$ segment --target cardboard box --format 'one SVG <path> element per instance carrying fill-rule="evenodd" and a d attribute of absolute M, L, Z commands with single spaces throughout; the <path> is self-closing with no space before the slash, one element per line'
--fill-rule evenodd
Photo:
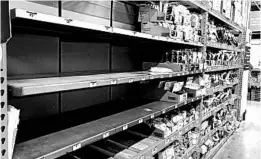
<path fill-rule="evenodd" d="M 148 146 L 150 145 L 145 144 L 141 142 L 139 142 L 135 144 L 128 148 L 131 149 L 129 150 L 136 152 L 136 153 L 140 153 L 150 147 Z"/>
<path fill-rule="evenodd" d="M 187 92 L 187 96 L 191 98 L 194 98 L 202 95 L 202 90 L 201 89 L 197 90 L 191 89 L 186 89 L 185 91 Z"/>
<path fill-rule="evenodd" d="M 213 0 L 212 7 L 212 9 L 220 13 L 221 11 L 221 6 L 222 2 L 221 4 L 222 0 Z"/>
<path fill-rule="evenodd" d="M 172 70 L 174 72 L 188 71 L 188 66 L 187 64 L 177 63 L 172 63 L 168 62 L 164 63 L 146 62 L 143 62 L 143 70 L 148 70 L 152 67 L 159 67 L 168 68 Z"/>
<path fill-rule="evenodd" d="M 160 36 L 169 37 L 170 33 L 170 29 L 168 28 L 166 28 L 157 24 L 158 23 L 146 22 L 142 22 L 141 25 L 141 32 L 144 33 L 153 35 L 158 36 Z"/>
<path fill-rule="evenodd" d="M 168 137 L 173 133 L 171 132 L 169 132 L 169 133 L 162 130 L 156 128 L 153 133 L 154 136 L 155 134 L 155 136 L 160 138 L 164 138 L 164 139 Z"/>
<path fill-rule="evenodd" d="M 161 141 L 161 139 L 153 136 L 149 136 L 149 137 L 142 140 L 140 142 L 149 146 L 150 147 L 157 145 L 155 144 Z"/>
<path fill-rule="evenodd" d="M 225 17 L 230 18 L 231 16 L 231 12 L 232 4 L 231 0 L 223 0 L 222 9 L 222 13 Z"/>
<path fill-rule="evenodd" d="M 149 5 L 145 5 L 147 6 L 141 6 L 139 10 L 139 14 L 138 21 L 141 22 L 157 22 L 164 21 L 166 20 L 166 16 L 165 13 L 161 12 L 156 9 L 150 7 L 152 6 Z"/>
<path fill-rule="evenodd" d="M 126 149 L 118 153 L 113 157 L 116 159 L 130 159 L 134 157 L 136 154 L 137 156 L 137 153 L 128 149 Z"/>
<path fill-rule="evenodd" d="M 187 100 L 188 94 L 186 93 L 177 94 L 179 93 L 173 93 L 169 91 L 167 91 L 162 88 L 155 88 L 154 90 L 149 92 L 145 97 L 146 97 L 150 99 L 155 99 L 168 102 L 173 102 L 178 103 L 183 102 Z"/>

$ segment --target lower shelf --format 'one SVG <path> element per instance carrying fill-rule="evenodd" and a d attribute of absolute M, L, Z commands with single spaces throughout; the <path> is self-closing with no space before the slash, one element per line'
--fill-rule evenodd
<path fill-rule="evenodd" d="M 131 109 L 96 120 L 76 126 L 57 132 L 44 136 L 21 143 L 15 146 L 14 159 L 33 159 L 52 158 L 56 158 L 78 149 L 94 142 L 108 137 L 112 135 L 125 130 L 135 125 L 141 124 L 145 121 L 153 118 L 170 111 L 178 108 L 192 102 L 202 99 L 202 96 L 200 96 L 180 103 L 176 103 L 168 102 L 158 101 L 147 104 Z M 161 141 L 156 145 L 149 150 L 148 149 L 148 153 L 155 154 L 167 146 L 165 145 L 173 138 L 169 138 Z M 232 86 L 233 85 L 225 85 L 217 87 L 210 92 L 205 95 L 206 96 L 210 95 L 213 93 L 223 90 Z M 185 127 L 178 133 L 181 134 L 195 126 L 197 122 L 195 122 Z M 178 134 L 174 133 L 173 139 Z"/>
<path fill-rule="evenodd" d="M 212 159 L 215 155 L 227 141 L 231 136 L 234 132 L 235 131 L 232 132 L 218 144 L 203 158 L 201 159 Z"/>
<path fill-rule="evenodd" d="M 56 158 L 65 154 L 76 150 L 82 147 L 91 143 L 108 137 L 114 134 L 127 129 L 133 126 L 141 123 L 147 120 L 155 117 L 182 106 L 188 103 L 201 99 L 201 96 L 196 98 L 187 100 L 186 102 L 179 103 L 175 103 L 158 101 L 143 105 L 139 107 L 135 108 L 122 112 L 87 123 L 73 127 L 54 133 L 21 143 L 16 145 L 14 153 L 14 159 L 21 159 L 50 158 Z"/>

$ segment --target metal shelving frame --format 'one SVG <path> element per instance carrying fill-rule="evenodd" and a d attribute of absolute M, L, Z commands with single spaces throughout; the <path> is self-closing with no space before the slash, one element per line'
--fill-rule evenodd
<path fill-rule="evenodd" d="M 87 29 L 96 30 L 109 33 L 110 34 L 119 34 L 127 36 L 132 36 L 137 38 L 141 38 L 141 40 L 147 39 L 159 41 L 163 41 L 168 42 L 188 45 L 196 47 L 200 47 L 202 52 L 206 54 L 207 47 L 209 47 L 206 36 L 206 27 L 202 27 L 203 37 L 203 44 L 199 44 L 182 42 L 175 41 L 169 38 L 149 35 L 117 28 L 113 28 L 113 26 L 108 27 L 102 26 L 99 27 L 90 25 L 86 28 L 85 22 L 72 21 L 69 19 L 64 19 L 60 17 L 56 17 L 56 21 L 53 22 L 74 27 L 81 27 Z M 6 65 L 7 57 L 7 50 L 6 46 L 8 39 L 8 37 L 2 41 L 1 39 L 2 60 L 1 58 L 1 83 L 0 87 L 1 91 L 1 107 L 0 112 L 1 116 L 1 120 L 0 124 L 1 130 L 0 136 L 1 140 L 0 148 L 1 152 L 1 159 L 8 159 L 8 142 L 13 142 L 8 140 L 8 133 L 7 129 L 8 125 L 8 120 L 7 108 L 8 104 L 7 91 L 7 63 Z M 185 3 L 198 8 L 202 11 L 203 17 L 203 26 L 205 26 L 209 15 L 213 16 L 220 20 L 220 21 L 224 22 L 224 25 L 241 32 L 242 39 L 241 43 L 244 43 L 246 35 L 246 29 L 244 29 L 233 22 L 226 18 L 221 14 L 214 11 L 210 8 L 197 1 L 189 0 Z M 242 90 L 242 79 L 243 67 L 237 67 L 233 68 L 238 70 L 239 83 L 236 87 L 236 94 L 238 98 L 236 106 L 238 110 L 238 117 L 240 120 L 240 98 Z M 4 2 L 1 1 L 1 14 L 5 14 L 7 18 L 5 22 L 10 23 L 11 17 L 9 19 L 9 10 L 8 1 Z M 216 45 L 214 46 L 210 46 L 220 49 L 225 49 L 237 51 L 242 51 L 244 45 L 241 46 L 241 48 L 236 48 Z M 12 13 L 12 17 L 17 16 L 24 15 L 24 11 L 19 9 Z M 35 13 L 29 12 L 26 11 L 31 19 L 38 20 L 34 19 Z M 202 73 L 220 71 L 219 68 L 215 70 L 211 70 L 200 72 Z M 172 75 L 166 75 L 169 77 L 160 76 L 157 78 L 163 78 L 176 77 Z M 199 151 L 199 145 L 198 145 L 192 149 L 198 151 Z M 180 76 L 187 75 L 193 75 L 193 73 L 188 73 L 184 74 L 180 74 Z M 227 67 L 220 70 L 228 70 L 232 68 Z M 154 79 L 155 77 L 148 76 L 148 79 Z M 199 128 L 201 121 L 195 126 Z M 162 110 L 162 114 L 164 114 L 166 110 Z M 241 60 L 243 66 L 243 55 Z M 201 115 L 200 120 L 204 120 Z M 214 157 L 210 153 L 210 158 Z M 22 14 L 17 15 L 18 11 Z M 47 157 L 54 158 L 51 155 Z M 223 141 L 220 145 L 224 145 Z M 1 33 L 4 28 L 1 28 Z M 222 146 L 218 146 L 217 150 L 218 149 Z M 143 82 L 143 79 L 139 80 Z M 201 104 L 203 100 L 203 96 L 201 102 Z M 3 23 L 2 18 L 1 21 Z M 163 142 L 166 143 L 166 141 Z"/>

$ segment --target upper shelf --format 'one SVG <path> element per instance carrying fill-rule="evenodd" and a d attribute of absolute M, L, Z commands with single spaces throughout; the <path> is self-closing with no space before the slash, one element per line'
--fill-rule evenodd
<path fill-rule="evenodd" d="M 189 3 L 193 6 L 195 6 L 202 9 L 203 10 L 207 12 L 211 15 L 220 20 L 228 27 L 237 31 L 241 32 L 243 31 L 242 27 L 239 26 L 239 25 L 232 21 L 228 18 L 226 17 L 222 14 L 214 10 L 208 6 L 207 6 L 199 1 L 195 0 L 188 0 L 187 3 Z"/>
<path fill-rule="evenodd" d="M 111 85 L 121 84 L 149 80 L 164 78 L 168 78 L 182 76 L 186 75 L 202 73 L 202 71 L 183 72 L 163 73 L 154 73 L 147 71 L 142 71 L 140 72 L 127 72 L 119 73 L 101 74 L 81 76 L 59 77 L 43 78 L 33 79 L 11 80 L 8 81 L 8 85 L 11 89 L 12 95 L 17 96 L 22 96 L 47 93 L 55 92 L 72 90 L 88 88 Z"/>
<path fill-rule="evenodd" d="M 153 35 L 139 32 L 135 31 L 127 30 L 114 27 L 100 25 L 87 22 L 83 21 L 75 20 L 46 14 L 34 12 L 16 8 L 11 10 L 11 15 L 12 19 L 14 19 L 18 18 L 31 20 L 48 23 L 66 26 L 84 29 L 90 30 L 97 31 L 110 34 L 127 36 L 129 37 L 145 39 L 159 41 L 171 43 L 180 44 L 198 47 L 203 47 L 203 43 L 187 42 L 173 39 L 168 37 L 158 36 Z"/>

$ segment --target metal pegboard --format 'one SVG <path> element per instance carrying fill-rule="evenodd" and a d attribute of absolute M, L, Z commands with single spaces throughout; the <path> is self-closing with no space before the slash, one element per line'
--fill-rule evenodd
<path fill-rule="evenodd" d="M 11 142 L 9 141 L 8 140 L 8 120 L 8 116 L 7 112 L 8 110 L 7 105 L 8 107 L 7 100 L 7 84 L 6 65 L 6 44 L 4 43 L 5 44 L 1 44 L 2 55 L 1 66 L 1 83 L 0 87 L 1 91 L 1 98 L 0 96 L 1 107 L 0 111 L 1 117 L 0 128 L 1 126 L 1 131 L 0 135 L 1 139 L 1 146 L 0 144 L 1 152 L 1 159 L 7 159 L 8 157 L 8 142 Z"/>
<path fill-rule="evenodd" d="M 1 150 L 0 157 L 2 159 L 8 159 L 8 151 L 9 153 L 8 146 L 8 135 L 8 113 L 7 92 L 7 64 L 6 66 L 7 56 L 6 44 L 9 39 L 10 39 L 11 35 L 10 27 L 9 8 L 9 1 L 0 1 L 0 15 L 1 19 L 0 30 L 0 41 L 1 39 L 0 48 L 0 54 L 2 55 L 0 59 L 0 67 L 1 77 L 0 92 L 1 90 L 0 101 L 1 105 L 0 112 L 1 117 L 0 128 L 1 128 L 0 135 L 1 142 L 0 145 L 0 152 Z"/>

